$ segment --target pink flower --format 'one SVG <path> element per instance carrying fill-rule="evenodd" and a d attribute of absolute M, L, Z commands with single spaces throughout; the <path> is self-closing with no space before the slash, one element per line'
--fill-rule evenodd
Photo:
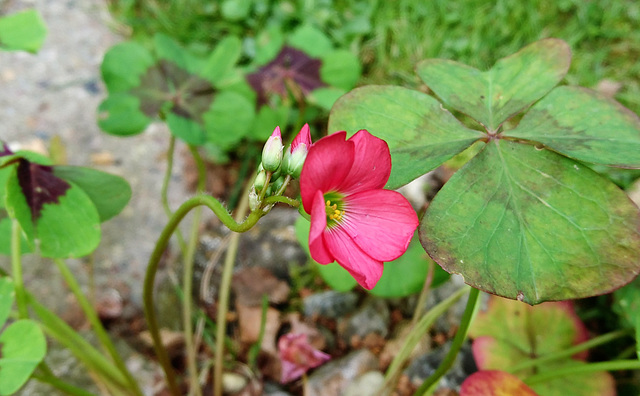
<path fill-rule="evenodd" d="M 339 132 L 320 139 L 310 148 L 301 175 L 300 183 L 302 200 L 305 211 L 311 215 L 309 245 L 312 258 L 323 265 L 336 261 L 349 272 L 365 289 L 372 289 L 381 277 L 383 270 L 383 262 L 396 259 L 405 252 L 418 224 L 417 216 L 408 201 L 398 192 L 383 189 L 390 175 L 391 161 L 389 149 L 385 141 L 373 136 L 364 129 L 345 141 L 346 132 Z"/>
<path fill-rule="evenodd" d="M 330 359 L 330 355 L 316 349 L 308 343 L 307 334 L 299 334 L 289 333 L 280 337 L 278 344 L 278 350 L 282 365 L 281 383 L 287 383 L 300 377 L 310 369 L 319 366 Z"/>

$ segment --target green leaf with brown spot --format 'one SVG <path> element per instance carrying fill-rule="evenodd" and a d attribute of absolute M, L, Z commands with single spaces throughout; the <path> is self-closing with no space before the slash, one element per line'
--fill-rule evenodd
<path fill-rule="evenodd" d="M 493 140 L 447 182 L 431 203 L 421 222 L 420 237 L 423 246 L 433 259 L 449 272 L 462 274 L 469 285 L 494 294 L 535 304 L 545 301 L 572 299 L 607 293 L 629 283 L 640 271 L 640 213 L 623 191 L 584 165 L 545 149 L 503 140 Z"/>
<path fill-rule="evenodd" d="M 436 168 L 444 162 L 465 149 L 480 138 L 487 137 L 484 133 L 466 128 L 433 97 L 417 91 L 395 86 L 366 86 L 353 90 L 339 99 L 332 108 L 329 119 L 329 132 L 345 130 L 351 136 L 359 130 L 364 129 L 387 142 L 389 146 L 393 164 L 390 178 L 385 188 L 395 189 Z"/>
<path fill-rule="evenodd" d="M 463 64 L 449 60 L 437 59 L 430 59 L 420 62 L 416 68 L 418 74 L 428 87 L 440 97 L 444 103 L 461 112 L 470 116 L 482 124 L 490 131 L 496 131 L 502 123 L 542 97 L 561 81 L 567 72 L 570 64 L 571 56 L 570 48 L 564 41 L 557 39 L 544 39 L 529 45 L 512 55 L 500 60 L 489 70 L 485 72 Z"/>
<path fill-rule="evenodd" d="M 539 396 L 534 391 L 525 384 L 517 377 L 504 371 L 492 370 L 484 370 L 476 372 L 467 378 L 461 385 L 460 396 L 479 396 L 483 395 L 500 396 Z"/>
<path fill-rule="evenodd" d="M 555 89 L 537 103 L 528 111 L 515 129 L 507 131 L 503 135 L 539 142 L 552 149 L 577 160 L 593 163 L 628 168 L 640 168 L 640 119 L 633 113 L 612 99 L 607 98 L 596 92 L 580 87 L 563 86 Z"/>

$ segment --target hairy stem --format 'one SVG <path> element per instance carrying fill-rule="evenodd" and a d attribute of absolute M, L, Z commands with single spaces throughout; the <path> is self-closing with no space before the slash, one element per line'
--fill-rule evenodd
<path fill-rule="evenodd" d="M 171 177 L 173 166 L 175 146 L 175 142 L 176 140 L 175 136 L 171 135 L 169 145 L 167 152 L 167 166 L 163 180 L 161 191 L 161 199 L 164 210 L 167 217 L 171 217 L 172 213 L 169 205 L 168 196 L 168 189 Z M 185 254 L 186 250 L 186 243 L 183 236 L 181 231 L 177 228 L 176 235 L 178 240 L 178 244 L 183 255 Z"/>
<path fill-rule="evenodd" d="M 255 225 L 264 214 L 262 210 L 253 211 L 241 224 L 234 220 L 222 204 L 212 196 L 206 195 L 198 195 L 184 202 L 171 216 L 161 233 L 149 260 L 143 286 L 143 305 L 145 316 L 156 354 L 166 376 L 170 392 L 175 396 L 180 396 L 180 392 L 176 381 L 175 374 L 166 351 L 162 345 L 153 300 L 153 289 L 159 264 L 171 236 L 183 218 L 194 208 L 200 206 L 207 206 L 217 216 L 219 220 L 233 232 L 245 232 Z M 265 205 L 280 202 L 296 207 L 300 206 L 298 201 L 285 197 L 270 197 L 265 199 Z"/>

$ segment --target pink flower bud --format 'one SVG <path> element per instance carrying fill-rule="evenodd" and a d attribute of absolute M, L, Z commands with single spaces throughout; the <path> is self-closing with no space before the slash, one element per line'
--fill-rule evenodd
<path fill-rule="evenodd" d="M 300 377 L 310 369 L 321 365 L 330 359 L 330 355 L 316 349 L 308 343 L 307 334 L 300 334 L 288 333 L 279 338 L 278 345 L 279 356 L 282 363 L 282 368 L 281 383 L 287 383 Z"/>
<path fill-rule="evenodd" d="M 310 146 L 311 146 L 311 138 L 309 125 L 305 124 L 301 129 L 298 135 L 294 139 L 285 154 L 283 162 L 285 173 L 290 175 L 295 178 L 299 178 L 305 160 Z"/>
<path fill-rule="evenodd" d="M 262 156 L 262 163 L 263 167 L 266 171 L 273 172 L 277 170 L 280 166 L 283 158 L 283 146 L 280 128 L 277 126 L 271 136 L 267 141 L 263 149 Z"/>

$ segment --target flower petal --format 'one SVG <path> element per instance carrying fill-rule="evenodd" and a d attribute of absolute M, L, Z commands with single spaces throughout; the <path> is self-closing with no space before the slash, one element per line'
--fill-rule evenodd
<path fill-rule="evenodd" d="M 377 283 L 382 275 L 383 269 L 383 263 L 371 257 L 358 247 L 345 231 L 340 227 L 336 227 L 324 233 L 324 237 L 326 245 L 337 262 L 350 273 L 359 284 L 366 289 L 371 290 Z"/>
<path fill-rule="evenodd" d="M 354 144 L 350 141 L 345 141 L 346 135 L 345 131 L 324 137 L 313 144 L 310 148 L 301 173 L 300 182 L 301 195 L 304 208 L 307 213 L 311 213 L 317 190 L 323 193 L 335 190 L 341 184 L 351 168 L 354 156 Z"/>
<path fill-rule="evenodd" d="M 348 174 L 340 185 L 338 190 L 347 194 L 351 194 L 367 190 L 383 188 L 387 182 L 389 178 L 391 170 L 391 157 L 387 142 L 372 135 L 367 130 L 360 130 L 347 141 L 353 142 L 355 146 L 355 155 L 353 160 L 353 164 Z"/>
<path fill-rule="evenodd" d="M 324 264 L 328 264 L 334 261 L 333 257 L 327 249 L 324 242 L 323 237 L 327 227 L 327 223 L 324 198 L 322 192 L 318 190 L 316 193 L 312 207 L 311 216 L 311 223 L 309 237 L 309 249 L 312 258 L 319 263 Z"/>
<path fill-rule="evenodd" d="M 401 256 L 406 250 L 418 224 L 418 219 L 416 213 L 406 198 L 396 191 L 392 191 L 379 189 L 366 191 L 345 197 L 346 202 L 343 228 L 358 246 L 372 258 L 382 261 L 391 261 Z"/>

